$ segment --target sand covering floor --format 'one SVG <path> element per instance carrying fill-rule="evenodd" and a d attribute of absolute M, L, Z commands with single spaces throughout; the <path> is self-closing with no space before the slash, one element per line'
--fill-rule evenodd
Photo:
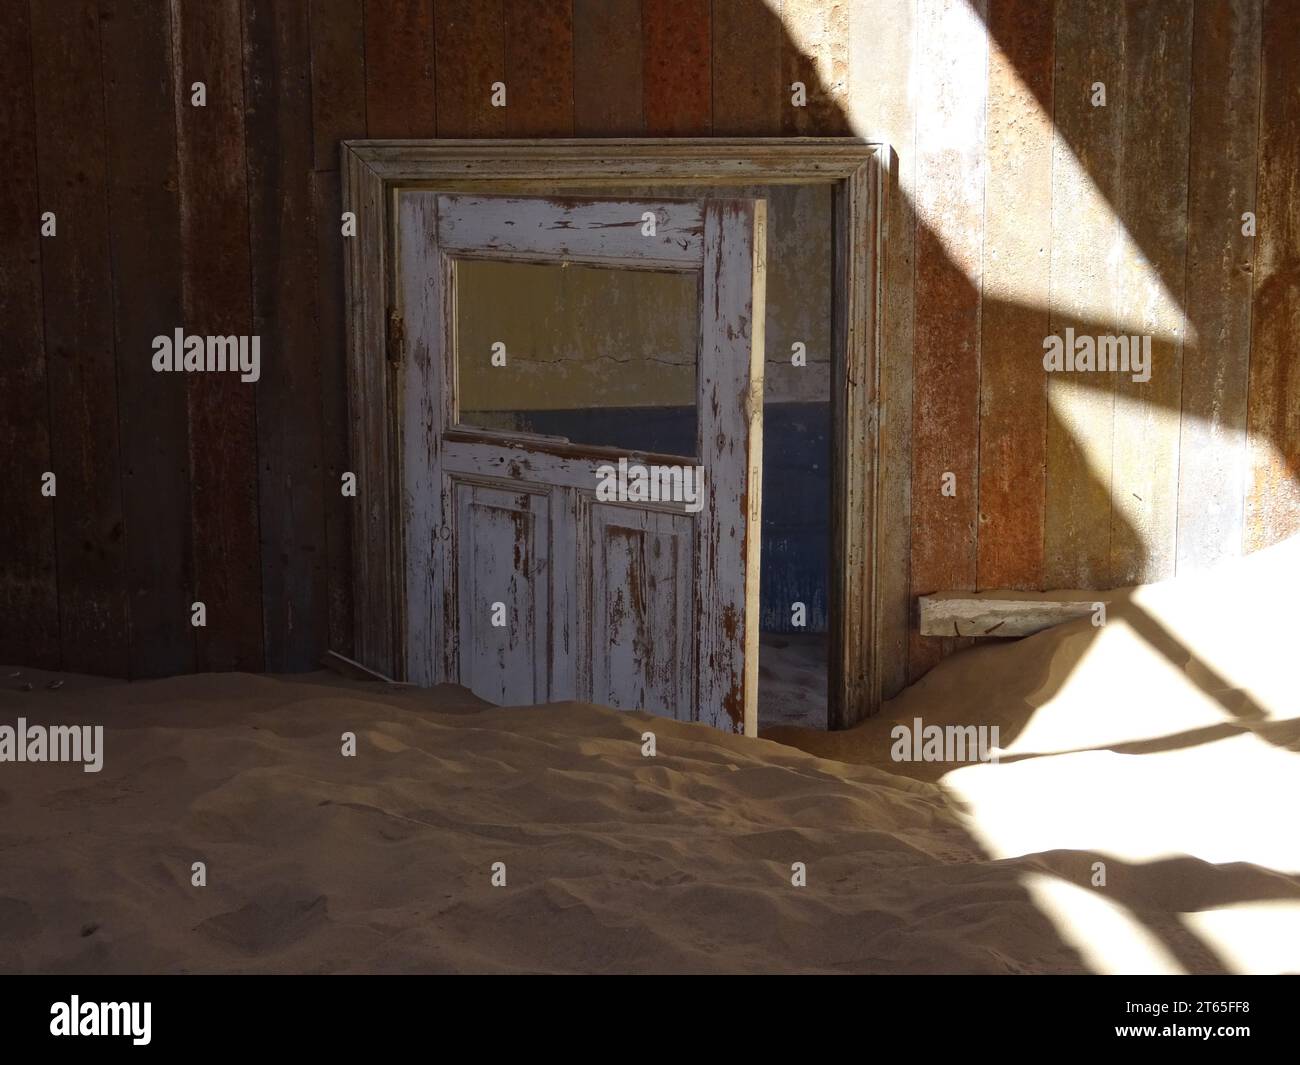
<path fill-rule="evenodd" d="M 889 971 L 893 972 L 1300 971 L 1300 706 L 1295 625 L 1288 614 L 1300 581 L 1300 540 L 1233 564 L 1208 578 L 1146 587 L 1113 608 L 1102 630 L 1085 621 L 955 656 L 861 728 L 837 736 L 785 728 L 764 741 L 579 704 L 493 709 L 453 687 L 422 692 L 313 676 L 202 675 L 132 685 L 75 678 L 47 691 L 42 673 L 23 671 L 32 692 L 0 691 L 0 720 L 105 725 L 104 770 L 88 775 L 77 765 L 0 764 L 0 971 Z M 889 757 L 893 722 L 999 726 L 1003 755 L 999 765 L 894 764 Z M 343 731 L 357 733 L 358 757 L 340 756 Z M 191 886 L 191 862 L 206 862 L 208 886 Z M 642 757 L 642 732 L 656 732 L 658 756 Z M 793 862 L 806 863 L 807 887 L 791 885 Z M 494 862 L 505 862 L 506 886 L 490 885 Z M 1106 886 L 1093 886 L 1096 862 L 1105 862 Z"/>

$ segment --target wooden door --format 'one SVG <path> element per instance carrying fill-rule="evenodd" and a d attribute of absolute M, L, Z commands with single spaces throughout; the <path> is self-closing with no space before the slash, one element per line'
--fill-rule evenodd
<path fill-rule="evenodd" d="M 756 734 L 765 212 L 762 200 L 624 202 L 446 194 L 411 190 L 398 197 L 398 293 L 406 350 L 402 380 L 405 438 L 401 442 L 407 608 L 407 676 L 416 683 L 458 682 L 491 701 L 522 705 L 577 698 Z M 626 295 L 629 270 L 648 291 L 688 292 L 684 323 L 693 351 L 678 366 L 642 366 L 614 351 L 601 354 L 608 391 L 630 378 L 690 383 L 686 408 L 586 408 L 580 400 L 536 410 L 525 377 L 559 363 L 511 361 L 504 344 L 471 343 L 466 337 L 469 293 L 483 318 L 483 286 L 499 278 L 489 304 L 505 317 L 524 290 L 499 279 L 571 266 Z M 681 444 L 667 453 L 614 442 L 661 421 Z M 509 393 L 530 411 L 498 410 L 492 397 Z M 567 314 L 573 329 L 573 308 L 542 306 L 539 322 Z M 580 441 L 553 430 L 562 422 L 583 429 Z"/>

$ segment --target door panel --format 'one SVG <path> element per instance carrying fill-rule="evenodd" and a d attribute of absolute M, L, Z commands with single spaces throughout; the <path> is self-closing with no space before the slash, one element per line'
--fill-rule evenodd
<path fill-rule="evenodd" d="M 398 195 L 398 290 L 408 349 L 399 376 L 405 420 L 402 479 L 406 516 L 408 678 L 419 683 L 456 682 L 495 702 L 524 704 L 578 698 L 756 733 L 759 483 L 761 444 L 764 203 L 752 200 L 626 202 L 457 196 L 408 189 Z M 494 259 L 682 272 L 697 299 L 675 313 L 694 314 L 694 371 L 682 396 L 668 387 L 690 369 L 691 347 L 669 346 L 619 344 L 628 329 L 600 328 L 594 352 L 577 336 L 587 367 L 554 365 L 578 356 L 570 341 L 536 336 L 552 320 L 565 320 L 572 336 L 574 310 L 532 295 L 535 322 L 514 334 L 515 363 L 472 365 L 479 425 L 458 426 L 458 373 L 488 349 L 523 282 L 510 282 L 497 300 L 458 301 L 457 277 L 523 277 L 528 271 L 469 270 L 468 260 Z M 656 500 L 632 493 L 608 494 L 610 470 L 699 467 L 704 488 L 700 498 Z M 651 454 L 542 435 L 577 417 L 588 440 L 625 432 L 633 421 L 668 426 L 684 456 Z M 668 312 L 655 296 L 589 301 L 576 324 L 596 331 L 602 302 L 639 314 Z M 552 396 L 522 387 L 516 370 L 560 382 Z M 671 397 L 638 410 L 635 382 Z M 470 350 L 457 352 L 460 336 L 475 338 Z M 483 315 L 476 324 L 458 319 L 461 313 Z"/>
<path fill-rule="evenodd" d="M 700 603 L 701 720 L 757 736 L 757 685 L 759 624 L 758 579 L 760 559 L 762 431 L 765 304 L 765 210 L 750 211 L 746 201 L 715 201 L 706 215 L 705 243 L 710 252 L 704 271 L 700 386 L 702 409 L 710 412 L 709 426 L 701 435 L 701 457 L 711 477 L 701 526 L 710 532 L 702 540 L 702 566 L 697 587 L 707 590 Z"/>
<path fill-rule="evenodd" d="M 458 482 L 454 484 L 456 508 L 456 581 L 460 632 L 459 681 L 484 698 L 510 706 L 547 701 L 549 695 L 547 631 L 551 616 L 549 606 L 549 560 L 551 541 L 549 499 L 543 494 Z"/>
<path fill-rule="evenodd" d="M 687 720 L 694 701 L 695 667 L 692 633 L 695 522 L 691 515 L 639 510 L 597 503 L 590 508 L 591 561 L 588 609 L 593 644 L 591 699 L 607 705 L 637 707 L 655 714 Z"/>

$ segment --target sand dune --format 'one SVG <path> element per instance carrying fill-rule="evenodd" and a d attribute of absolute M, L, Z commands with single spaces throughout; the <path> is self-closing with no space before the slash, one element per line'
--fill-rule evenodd
<path fill-rule="evenodd" d="M 828 763 L 778 744 L 578 704 L 509 709 L 487 708 L 458 690 L 383 690 L 322 675 L 293 680 L 227 675 L 0 695 L 0 717 L 105 723 L 105 765 L 97 776 L 70 765 L 5 765 L 0 811 L 0 968 L 11 971 L 793 970 L 991 971 L 1078 968 L 1078 960 L 1054 938 L 1010 866 L 985 862 L 934 786 L 866 768 Z M 339 755 L 343 730 L 358 734 L 358 757 Z M 208 887 L 189 884 L 194 860 L 207 863 Z M 791 886 L 791 864 L 807 863 L 807 887 Z M 643 758 L 641 735 L 656 732 L 658 756 Z M 490 886 L 491 866 L 506 862 L 506 886 Z"/>
<path fill-rule="evenodd" d="M 0 764 L 0 971 L 105 972 L 142 971 L 795 971 L 1004 972 L 1300 970 L 1300 843 L 1294 825 L 1300 791 L 1300 710 L 1282 592 L 1296 590 L 1300 541 L 1253 557 L 1203 581 L 1180 581 L 1135 591 L 1099 632 L 1084 622 L 957 656 L 887 706 L 880 719 L 840 736 L 786 729 L 760 741 L 581 704 L 495 709 L 454 688 L 421 691 L 314 676 L 205 675 L 131 684 L 72 678 L 54 691 L 32 670 L 0 692 L 0 721 L 104 724 L 104 769 L 91 775 L 76 765 Z M 889 727 L 916 718 L 1001 727 L 1002 763 L 961 767 L 889 760 Z M 357 734 L 357 757 L 340 755 L 342 732 Z M 192 862 L 206 862 L 207 887 L 191 885 Z M 642 732 L 656 733 L 657 756 L 642 757 Z M 1096 860 L 1107 865 L 1106 887 L 1091 886 Z M 794 862 L 806 863 L 807 886 L 791 884 Z M 505 862 L 505 886 L 491 886 L 495 862 Z"/>
<path fill-rule="evenodd" d="M 1023 878 L 1041 908 L 1094 971 L 1300 972 L 1300 834 L 1293 825 L 1300 808 L 1300 692 L 1294 605 L 1300 592 L 1300 537 L 1207 573 L 1116 593 L 1103 628 L 1083 619 L 1019 641 L 984 646 L 956 656 L 886 705 L 881 715 L 856 729 L 835 734 L 776 728 L 766 735 L 827 757 L 904 772 L 939 782 L 974 841 L 993 860 L 1034 860 L 1052 872 Z M 890 729 L 915 721 L 998 726 L 1003 749 L 998 765 L 896 764 L 890 761 Z M 1093 888 L 1093 863 L 1105 863 L 1106 885 Z"/>

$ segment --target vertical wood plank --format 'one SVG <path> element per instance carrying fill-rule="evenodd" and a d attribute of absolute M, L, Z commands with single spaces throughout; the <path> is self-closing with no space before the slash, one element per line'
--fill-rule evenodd
<path fill-rule="evenodd" d="M 1203 568 L 1240 553 L 1243 539 L 1246 478 L 1246 425 L 1254 239 L 1242 234 L 1242 212 L 1254 209 L 1259 105 L 1260 5 L 1256 0 L 1233 0 L 1229 3 L 1196 4 L 1192 59 L 1186 309 L 1193 328 L 1184 345 L 1177 527 L 1177 572 Z"/>
<path fill-rule="evenodd" d="M 707 725 L 757 736 L 758 599 L 761 510 L 761 474 L 765 308 L 766 205 L 764 201 L 705 200 L 699 391 L 701 457 L 709 477 L 703 510 L 696 516 L 696 615 L 699 619 L 698 664 L 699 686 L 698 718 Z"/>
<path fill-rule="evenodd" d="M 181 237 L 170 20 L 167 0 L 105 2 L 100 7 L 106 109 L 113 287 L 126 563 L 131 616 L 130 675 L 137 678 L 191 672 L 195 661 L 195 629 L 191 624 L 192 582 L 189 500 L 187 382 L 184 374 L 154 372 L 152 339 L 182 326 Z"/>
<path fill-rule="evenodd" d="M 319 171 L 336 171 L 340 165 L 339 141 L 367 136 L 367 103 L 366 82 L 367 66 L 365 0 L 311 0 L 310 12 L 312 89 L 312 109 L 314 140 L 313 152 L 314 168 Z M 427 88 L 430 104 L 427 129 L 432 131 L 432 23 L 430 10 L 429 22 L 429 82 Z M 387 116 L 392 101 L 382 95 L 376 106 Z M 389 89 L 386 77 L 376 76 L 384 91 Z M 382 55 L 374 57 L 376 66 L 382 66 Z"/>
<path fill-rule="evenodd" d="M 880 635 L 880 682 L 883 698 L 890 698 L 906 685 L 911 612 L 910 573 L 914 295 L 915 215 L 915 64 L 917 0 L 883 0 L 869 7 L 857 5 L 851 9 L 850 98 L 854 128 L 861 135 L 882 137 L 891 147 L 885 196 L 884 287 L 881 305 L 879 505 L 881 512 L 877 550 L 877 624 Z M 881 24 L 893 27 L 888 34 L 878 32 Z"/>
<path fill-rule="evenodd" d="M 442 460 L 442 431 L 454 418 L 444 346 L 449 328 L 448 311 L 455 315 L 436 242 L 438 229 L 438 199 L 435 193 L 411 191 L 398 196 L 397 247 L 401 308 L 407 347 L 402 367 L 403 433 L 401 443 L 402 492 L 398 504 L 405 535 L 404 584 L 406 611 L 406 679 L 421 685 L 454 680 L 461 656 L 454 644 L 459 633 L 459 615 L 453 611 L 457 548 L 439 533 L 445 525 L 453 531 L 454 498 L 446 490 Z"/>
<path fill-rule="evenodd" d="M 1248 416 L 1250 470 L 1246 506 L 1246 550 L 1257 550 L 1300 531 L 1300 360 L 1296 356 L 1296 337 L 1300 335 L 1300 95 L 1296 92 L 1295 61 L 1300 52 L 1300 22 L 1290 4 L 1267 0 L 1263 7 L 1256 260 Z"/>
<path fill-rule="evenodd" d="M 712 59 L 712 89 L 713 133 L 718 136 L 780 136 L 789 93 L 783 83 L 784 32 L 780 16 L 784 0 L 715 0 L 713 8 Z"/>
<path fill-rule="evenodd" d="M 253 333 L 250 282 L 250 246 L 242 71 L 241 16 L 238 0 L 196 5 L 172 1 L 172 21 L 176 67 L 176 105 L 182 233 L 181 275 L 185 328 L 198 335 L 245 335 Z M 188 383 L 188 410 L 194 598 L 207 606 L 207 626 L 196 631 L 197 668 L 202 671 L 236 670 L 259 671 L 265 667 L 258 515 L 258 480 L 255 387 L 229 375 L 192 375 Z M 207 86 L 207 107 L 191 107 L 191 85 L 200 80 Z"/>
<path fill-rule="evenodd" d="M 642 0 L 642 38 L 644 117 L 646 134 L 650 136 L 707 136 L 712 130 L 711 96 L 711 12 L 708 0 Z"/>
<path fill-rule="evenodd" d="M 832 349 L 841 353 L 832 378 L 831 409 L 833 424 L 844 427 L 839 452 L 833 456 L 831 483 L 831 557 L 844 560 L 844 567 L 831 575 L 830 617 L 835 638 L 829 644 L 828 726 L 835 729 L 850 728 L 878 709 L 880 702 L 878 615 L 879 603 L 874 565 L 876 537 L 880 526 L 875 474 L 879 436 L 878 381 L 880 298 L 878 279 L 880 233 L 872 220 L 879 220 L 881 208 L 881 179 L 873 167 L 861 166 L 833 193 L 832 208 L 835 220 L 832 256 L 834 287 L 844 296 L 832 306 Z"/>
<path fill-rule="evenodd" d="M 1122 166 L 1124 39 L 1123 8 L 1106 0 L 1083 0 L 1057 6 L 1054 104 L 1057 133 L 1053 149 L 1050 315 L 1052 332 L 1062 337 L 1069 326 L 1081 333 L 1109 332 L 1117 303 L 1119 246 L 1123 229 L 1115 209 Z M 1100 588 L 1108 585 L 1110 569 L 1110 491 L 1114 408 L 1113 375 L 1052 373 L 1048 375 L 1047 479 L 1044 524 L 1044 584 L 1050 588 Z M 1106 86 L 1107 106 L 1094 108 L 1089 99 L 1096 81 Z"/>
<path fill-rule="evenodd" d="M 1184 319 L 1192 30 L 1192 3 L 1128 6 L 1126 64 L 1124 79 L 1124 162 L 1119 191 L 1120 215 L 1130 237 L 1121 266 L 1116 332 L 1152 335 L 1150 380 L 1136 382 L 1132 373 L 1115 372 L 1115 386 L 1109 585 L 1116 586 L 1155 581 L 1173 576 L 1176 556 L 1177 483 Z"/>
<path fill-rule="evenodd" d="M 981 254 L 983 238 L 984 150 L 987 45 L 981 20 L 985 12 L 982 2 L 973 10 L 962 0 L 921 0 L 918 11 L 918 80 L 931 88 L 917 120 L 917 190 L 916 307 L 914 379 L 912 550 L 912 593 L 917 595 L 940 589 L 972 589 L 976 579 L 976 522 L 978 491 Z M 913 636 L 909 667 L 914 678 L 934 664 L 943 648 L 935 638 Z M 944 474 L 955 475 L 955 496 L 943 495 Z"/>
<path fill-rule="evenodd" d="M 451 514 L 457 531 L 455 565 L 459 614 L 460 652 L 456 681 L 486 700 L 505 706 L 534 705 L 548 701 L 548 643 L 550 612 L 551 537 L 548 493 L 516 492 L 465 482 L 455 482 Z M 508 612 L 508 625 L 496 626 L 489 620 L 493 602 L 501 602 Z"/>
<path fill-rule="evenodd" d="M 597 504 L 593 506 L 583 536 L 591 543 L 590 593 L 580 609 L 592 632 L 599 634 L 599 652 L 590 659 L 590 691 L 582 696 L 600 704 L 643 711 L 680 720 L 691 720 L 696 684 L 694 597 L 689 593 L 696 569 L 694 559 L 695 522 L 688 516 Z M 560 555 L 574 555 L 572 551 L 557 551 L 550 561 L 555 566 Z M 554 605 L 557 628 L 562 622 L 558 602 Z M 552 688 L 550 699 L 563 698 Z"/>
<path fill-rule="evenodd" d="M 575 132 L 580 136 L 638 136 L 643 130 L 642 96 L 641 0 L 574 0 L 574 80 Z"/>
<path fill-rule="evenodd" d="M 1042 365 L 1043 339 L 1048 333 L 1048 283 L 1051 243 L 1054 4 L 1036 0 L 989 0 L 990 55 L 981 337 L 978 561 L 977 588 L 1039 588 L 1042 580 L 1046 428 L 1046 392 Z"/>
<path fill-rule="evenodd" d="M 343 247 L 343 238 L 339 142 L 368 135 L 367 74 L 372 78 L 375 127 L 389 132 L 369 134 L 386 136 L 435 135 L 432 0 L 394 4 L 373 0 L 313 0 L 310 11 L 314 161 L 312 196 L 316 228 L 321 375 L 328 647 L 350 657 L 355 656 L 353 596 L 352 522 L 359 498 L 342 496 L 342 477 L 353 465 L 349 460 Z"/>
<path fill-rule="evenodd" d="M 506 109 L 507 133 L 514 137 L 571 137 L 574 133 L 574 45 L 573 0 L 505 0 L 506 67 L 508 71 L 509 105 Z"/>
<path fill-rule="evenodd" d="M 342 202 L 338 171 L 312 174 L 314 212 L 316 220 L 319 273 L 320 344 L 319 353 L 322 396 L 322 457 L 324 465 L 323 495 L 325 516 L 326 578 L 328 597 L 328 638 L 330 648 L 353 658 L 352 548 L 351 525 L 359 497 L 344 497 L 341 490 L 343 473 L 353 472 L 349 458 L 347 398 L 346 333 L 343 263 L 343 240 L 341 229 Z"/>
<path fill-rule="evenodd" d="M 437 136 L 445 138 L 485 138 L 504 137 L 506 130 L 506 112 L 511 102 L 512 87 L 506 66 L 504 10 L 503 0 L 438 0 L 435 13 L 437 104 Z M 505 81 L 507 92 L 507 107 L 492 107 L 492 84 Z"/>
<path fill-rule="evenodd" d="M 93 0 L 76 3 L 32 5 L 33 71 L 41 209 L 57 213 L 59 234 L 41 247 L 53 469 L 58 479 L 55 518 L 63 667 L 73 671 L 114 676 L 127 675 L 129 622 L 119 460 L 118 415 L 107 194 L 105 120 L 98 11 Z"/>
<path fill-rule="evenodd" d="M 348 363 L 349 468 L 357 474 L 358 490 L 352 524 L 353 608 L 359 620 L 354 629 L 354 649 L 357 660 L 394 678 L 406 676 L 405 649 L 397 644 L 406 608 L 404 563 L 399 539 L 395 534 L 401 459 L 391 429 L 398 399 L 384 345 L 389 257 L 381 183 L 355 153 L 343 152 L 345 203 L 358 214 L 357 236 L 343 243 L 345 290 L 350 295 L 347 310 L 348 342 L 354 357 Z"/>
<path fill-rule="evenodd" d="M 0 67 L 0 143 L 6 145 L 9 162 L 5 195 L 0 198 L 0 321 L 5 322 L 5 352 L 0 361 L 0 485 L 0 549 L 5 555 L 0 570 L 0 662 L 52 669 L 60 664 L 58 604 L 55 570 L 54 500 L 41 495 L 42 474 L 51 469 L 49 402 L 44 345 L 40 242 L 41 238 L 33 97 L 30 14 L 25 3 L 0 18 L 0 53 L 6 60 Z"/>
<path fill-rule="evenodd" d="M 848 119 L 849 4 L 812 0 L 783 0 L 782 19 L 784 30 L 784 126 L 786 134 L 804 136 L 835 136 L 850 133 Z M 806 91 L 806 106 L 792 106 L 791 86 L 796 81 L 804 83 Z"/>
<path fill-rule="evenodd" d="M 262 365 L 257 390 L 259 505 L 267 668 L 275 672 L 314 669 L 328 640 L 321 437 L 322 400 L 316 313 L 317 261 L 310 174 L 312 162 L 309 39 L 304 8 L 258 0 L 245 0 L 245 68 L 254 330 L 261 337 Z"/>
<path fill-rule="evenodd" d="M 432 0 L 365 0 L 365 104 L 368 133 L 371 138 L 406 138 L 436 136 L 435 49 Z"/>
<path fill-rule="evenodd" d="M 552 615 L 549 637 L 549 700 L 591 699 L 590 668 L 591 664 L 590 643 L 591 611 L 600 606 L 600 600 L 586 593 L 584 576 L 594 572 L 584 564 L 590 553 L 590 512 L 582 491 L 565 486 L 551 491 L 551 534 L 557 543 L 572 545 L 570 549 L 552 552 L 550 560 L 552 569 L 551 604 Z M 689 708 L 694 694 L 694 669 L 681 681 L 686 697 L 677 704 Z M 693 645 L 690 649 L 693 666 Z"/>

